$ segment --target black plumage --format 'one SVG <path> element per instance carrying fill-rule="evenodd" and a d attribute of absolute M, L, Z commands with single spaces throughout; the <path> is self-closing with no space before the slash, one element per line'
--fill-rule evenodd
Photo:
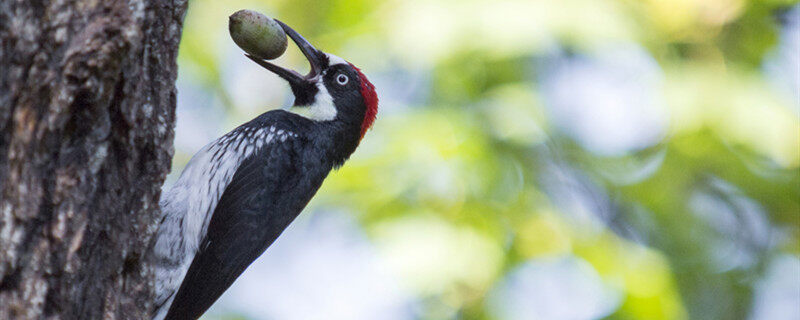
<path fill-rule="evenodd" d="M 264 145 L 241 163 L 222 195 L 213 213 L 207 232 L 165 319 L 196 319 L 208 309 L 246 268 L 272 244 L 282 232 L 297 216 L 316 192 L 333 165 L 318 155 L 320 148 L 304 135 L 298 134 L 283 141 L 279 139 Z M 281 110 L 266 113 L 243 126 L 274 127 L 289 135 L 289 127 L 300 132 L 316 132 L 309 120 Z"/>

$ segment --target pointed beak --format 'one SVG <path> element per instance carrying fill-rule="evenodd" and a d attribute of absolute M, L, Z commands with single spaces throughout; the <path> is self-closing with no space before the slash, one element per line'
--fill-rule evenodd
<path fill-rule="evenodd" d="M 310 85 L 314 85 L 312 79 L 316 78 L 322 71 L 325 54 L 313 47 L 309 42 L 293 29 L 279 20 L 274 19 L 282 28 L 287 35 L 293 40 L 310 63 L 311 69 L 309 73 L 304 76 L 294 70 L 283 68 L 260 58 L 246 54 L 247 57 L 268 70 L 276 74 L 287 81 L 290 85 L 297 96 L 298 91 Z"/>

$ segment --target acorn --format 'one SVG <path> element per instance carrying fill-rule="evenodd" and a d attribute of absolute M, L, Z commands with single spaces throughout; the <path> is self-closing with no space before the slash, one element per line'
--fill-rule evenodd
<path fill-rule="evenodd" d="M 286 51 L 288 43 L 286 34 L 280 25 L 273 19 L 255 11 L 249 10 L 239 10 L 229 17 L 229 30 L 231 37 L 236 44 L 248 54 L 263 59 L 270 60 L 278 58 Z"/>

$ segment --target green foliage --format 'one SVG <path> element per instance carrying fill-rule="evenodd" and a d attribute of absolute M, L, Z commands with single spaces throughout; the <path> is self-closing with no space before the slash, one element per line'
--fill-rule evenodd
<path fill-rule="evenodd" d="M 225 48 L 233 45 L 226 35 L 227 14 L 243 8 L 257 9 L 288 23 L 324 50 L 345 57 L 388 86 L 378 88 L 381 98 L 401 89 L 393 80 L 401 69 L 417 75 L 414 99 L 384 102 L 377 122 L 349 163 L 328 179 L 311 206 L 346 208 L 355 215 L 383 256 L 424 301 L 420 319 L 494 319 L 486 300 L 497 282 L 525 260 L 571 254 L 589 262 L 605 282 L 621 291 L 624 298 L 609 319 L 745 319 L 751 307 L 754 280 L 762 275 L 769 258 L 781 253 L 800 254 L 800 122 L 792 96 L 775 88 L 761 68 L 781 37 L 774 14 L 797 1 L 694 0 L 606 1 L 571 0 L 567 1 L 241 1 L 221 2 L 197 0 L 191 3 L 180 54 L 181 68 L 189 68 L 193 81 L 225 95 L 220 77 Z M 663 74 L 658 90 L 665 109 L 666 131 L 658 144 L 617 154 L 604 154 L 591 150 L 552 121 L 540 76 L 557 53 L 589 58 L 604 47 L 630 43 L 646 48 Z M 555 189 L 587 193 L 603 205 L 588 209 L 604 227 L 571 216 L 574 209 L 559 202 Z M 726 257 L 719 257 L 720 242 L 743 248 L 753 259 L 726 267 Z M 751 212 L 763 212 L 767 240 L 762 239 Z M 286 63 L 302 67 L 302 58 L 294 51 Z M 578 177 L 566 182 L 552 175 Z"/>

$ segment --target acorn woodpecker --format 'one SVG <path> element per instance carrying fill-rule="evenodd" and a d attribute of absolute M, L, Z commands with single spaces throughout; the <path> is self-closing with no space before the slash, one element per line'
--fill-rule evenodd
<path fill-rule="evenodd" d="M 248 266 L 267 249 L 310 201 L 330 171 L 341 166 L 354 151 L 376 118 L 378 98 L 374 87 L 357 67 L 336 56 L 319 51 L 289 26 L 276 20 L 290 38 L 296 43 L 311 65 L 311 71 L 306 75 L 283 68 L 259 58 L 247 55 L 253 61 L 287 81 L 295 97 L 294 105 L 286 109 L 268 111 L 208 144 L 193 156 L 172 188 L 164 193 L 160 203 L 163 215 L 150 252 L 155 268 L 156 319 L 197 319 L 208 309 Z"/>

